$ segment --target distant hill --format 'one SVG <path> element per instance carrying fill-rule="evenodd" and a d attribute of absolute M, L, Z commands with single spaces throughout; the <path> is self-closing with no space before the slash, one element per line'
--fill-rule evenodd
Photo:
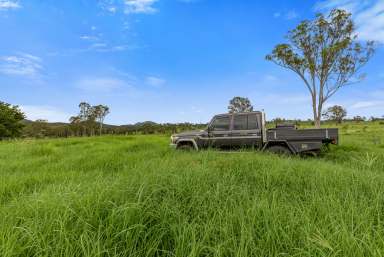
<path fill-rule="evenodd" d="M 99 127 L 96 123 L 90 126 L 85 123 L 77 124 L 73 124 L 62 122 L 42 122 L 27 120 L 22 121 L 25 125 L 23 136 L 26 137 L 36 137 L 40 138 L 51 137 L 87 136 L 99 134 Z M 170 134 L 182 131 L 188 130 L 201 129 L 207 125 L 205 124 L 179 123 L 175 124 L 167 123 L 161 124 L 151 121 L 145 121 L 132 124 L 118 125 L 104 124 L 103 127 L 102 134 L 112 134 L 116 135 L 121 134 L 125 135 L 130 134 Z"/>

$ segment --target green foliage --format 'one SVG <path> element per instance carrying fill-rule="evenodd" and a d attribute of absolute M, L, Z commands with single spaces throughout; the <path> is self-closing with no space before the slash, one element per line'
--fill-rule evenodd
<path fill-rule="evenodd" d="M 81 136 L 89 135 L 91 136 L 95 134 L 96 127 L 100 128 L 99 129 L 99 135 L 102 135 L 103 125 L 105 118 L 110 112 L 109 106 L 104 105 L 100 105 L 92 106 L 88 103 L 82 101 L 79 105 L 80 111 L 78 115 L 70 117 L 71 128 L 76 136 L 83 135 Z"/>
<path fill-rule="evenodd" d="M 377 123 L 369 123 L 366 133 L 361 132 L 364 124 L 349 123 L 349 136 L 341 130 L 341 145 L 330 149 L 319 158 L 280 157 L 265 153 L 249 151 L 233 152 L 207 151 L 186 153 L 174 151 L 168 147 L 169 138 L 162 136 L 108 136 L 104 137 L 17 141 L 0 143 L 0 256 L 225 256 L 380 256 L 384 249 L 384 193 L 384 148 L 366 138 L 384 137 L 382 126 Z"/>
<path fill-rule="evenodd" d="M 99 124 L 99 133 L 101 136 L 102 132 L 103 124 L 106 116 L 110 113 L 110 110 L 108 106 L 104 105 L 98 105 L 92 107 L 92 111 L 94 115 L 96 120 Z"/>
<path fill-rule="evenodd" d="M 188 130 L 197 130 L 206 128 L 207 124 L 178 123 L 176 124 L 167 123 L 163 124 L 148 121 L 129 125 L 123 125 L 119 126 L 111 125 L 103 125 L 102 130 L 102 134 L 124 135 L 141 134 L 165 134 L 169 135 L 175 133 Z M 61 123 L 43 123 L 39 121 L 31 122 L 27 123 L 23 132 L 23 136 L 26 137 L 42 138 L 47 137 L 63 137 L 86 136 L 92 135 L 90 130 L 85 123 L 81 122 L 78 116 L 74 117 L 71 117 L 71 124 Z"/>
<path fill-rule="evenodd" d="M 33 122 L 31 122 L 27 125 L 25 127 L 23 132 L 24 136 L 29 137 L 43 138 L 49 135 L 50 135 L 51 129 L 52 129 L 49 125 L 47 121 L 48 120 L 37 120 Z"/>
<path fill-rule="evenodd" d="M 347 112 L 346 109 L 341 106 L 337 105 L 335 105 L 333 106 L 328 108 L 324 114 L 322 116 L 329 120 L 335 121 L 340 124 L 345 117 L 347 116 Z"/>
<path fill-rule="evenodd" d="M 364 45 L 358 40 L 351 14 L 343 10 L 335 9 L 326 16 L 322 14 L 318 14 L 314 20 L 307 20 L 302 22 L 294 29 L 288 32 L 287 37 L 288 43 L 279 44 L 273 49 L 272 53 L 266 56 L 266 59 L 284 68 L 291 70 L 300 77 L 311 94 L 312 106 L 316 126 L 319 127 L 324 103 L 336 93 L 341 88 L 352 83 L 359 81 L 364 78 L 364 74 L 359 73 L 362 67 L 367 63 L 374 53 L 374 42 L 368 42 Z"/>
<path fill-rule="evenodd" d="M 251 112 L 253 111 L 253 107 L 249 99 L 248 98 L 240 97 L 234 97 L 230 102 L 228 107 L 229 113 L 249 112 Z"/>
<path fill-rule="evenodd" d="M 20 136 L 22 131 L 23 125 L 21 122 L 25 117 L 24 115 L 17 106 L 13 106 L 7 103 L 1 102 L 0 100 L 0 140 L 6 138 L 13 138 L 18 137 Z"/>

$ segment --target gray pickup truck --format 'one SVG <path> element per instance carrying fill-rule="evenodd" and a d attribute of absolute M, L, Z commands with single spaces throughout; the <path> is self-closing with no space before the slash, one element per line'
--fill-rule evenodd
<path fill-rule="evenodd" d="M 213 117 L 206 130 L 185 132 L 177 134 L 171 135 L 171 146 L 180 149 L 189 150 L 193 149 L 197 150 L 210 147 L 221 148 L 231 148 L 250 147 L 275 153 L 282 154 L 308 154 L 315 155 L 320 152 L 322 145 L 334 144 L 338 144 L 338 129 L 334 128 L 318 129 L 296 129 L 295 126 L 285 125 L 276 126 L 276 128 L 270 129 L 266 128 L 265 112 L 249 112 L 247 113 L 221 114 Z"/>

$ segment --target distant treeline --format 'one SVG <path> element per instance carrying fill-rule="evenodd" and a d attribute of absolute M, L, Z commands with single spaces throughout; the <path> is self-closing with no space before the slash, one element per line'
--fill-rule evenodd
<path fill-rule="evenodd" d="M 46 137 L 63 137 L 86 136 L 91 136 L 96 135 L 95 131 L 98 130 L 98 124 L 80 123 L 75 124 L 69 123 L 49 123 L 44 120 L 31 121 L 25 120 L 22 136 L 27 137 L 43 138 Z M 119 135 L 148 134 L 172 134 L 187 130 L 202 129 L 206 128 L 207 124 L 180 123 L 174 124 L 169 123 L 161 124 L 149 121 L 128 125 L 123 125 L 119 126 L 104 124 L 101 134 L 108 135 Z"/>
<path fill-rule="evenodd" d="M 349 122 L 357 122 L 355 123 L 364 122 L 373 122 L 377 121 L 384 122 L 384 116 L 380 117 L 376 117 L 372 116 L 368 118 L 364 116 L 355 116 L 352 118 L 343 118 L 339 120 L 330 118 L 323 120 L 322 123 L 327 124 L 332 123 L 332 124 L 336 123 Z M 293 120 L 281 118 L 276 118 L 266 123 L 272 124 L 289 123 L 298 125 L 303 124 L 310 125 L 314 125 L 315 123 L 313 120 L 309 119 L 305 120 L 295 119 Z"/>

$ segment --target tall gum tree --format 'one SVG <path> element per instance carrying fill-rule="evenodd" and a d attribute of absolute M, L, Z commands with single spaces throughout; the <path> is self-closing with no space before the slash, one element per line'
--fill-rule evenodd
<path fill-rule="evenodd" d="M 282 67 L 290 70 L 297 74 L 304 82 L 311 95 L 313 114 L 315 125 L 318 129 L 321 124 L 321 117 L 324 104 L 328 100 L 342 87 L 361 81 L 366 76 L 361 72 L 361 68 L 367 63 L 374 53 L 374 42 L 370 41 L 363 43 L 359 41 L 351 14 L 343 10 L 338 9 L 334 9 L 327 15 L 321 14 L 317 14 L 315 19 L 302 21 L 296 28 L 288 32 L 286 38 L 289 43 L 279 44 L 273 49 L 272 53 L 266 56 L 266 59 Z"/>

